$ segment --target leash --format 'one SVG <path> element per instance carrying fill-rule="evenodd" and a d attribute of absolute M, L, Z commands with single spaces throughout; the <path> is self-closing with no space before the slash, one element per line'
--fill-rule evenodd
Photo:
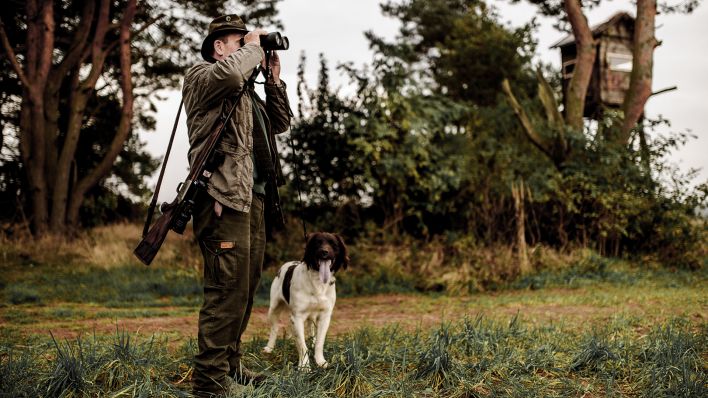
<path fill-rule="evenodd" d="M 299 160 L 297 157 L 292 137 L 292 129 L 289 134 L 289 140 L 290 146 L 293 152 L 293 156 L 295 159 L 294 165 L 295 179 L 295 183 L 298 194 L 298 203 L 300 210 L 300 218 L 303 230 L 303 238 L 306 244 L 307 242 L 307 229 L 304 217 L 304 209 L 300 179 L 300 175 L 298 166 Z M 273 76 L 270 64 L 271 51 L 267 51 L 265 56 L 266 60 L 266 69 L 264 73 L 266 81 Z M 288 102 L 288 111 L 291 117 L 294 116 L 289 104 Z"/>
<path fill-rule="evenodd" d="M 143 239 L 147 235 L 157 202 L 158 197 L 161 185 L 164 175 L 175 136 L 184 101 L 182 99 L 180 103 L 173 127 L 172 131 L 159 177 L 158 179 L 156 188 L 148 210 L 147 218 L 145 223 L 142 235 Z"/>
<path fill-rule="evenodd" d="M 292 129 L 289 135 L 289 140 L 291 148 L 293 152 L 293 156 L 295 159 L 294 165 L 295 178 L 295 182 L 296 188 L 298 192 L 298 199 L 300 210 L 300 218 L 302 223 L 303 231 L 303 237 L 306 244 L 307 242 L 307 230 L 305 221 L 304 216 L 304 209 L 301 189 L 300 184 L 300 176 L 299 172 L 298 163 L 299 159 L 297 157 L 294 146 L 292 136 Z"/>

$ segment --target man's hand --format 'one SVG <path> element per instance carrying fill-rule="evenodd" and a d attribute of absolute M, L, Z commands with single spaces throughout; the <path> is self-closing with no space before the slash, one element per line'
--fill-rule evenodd
<path fill-rule="evenodd" d="M 266 60 L 262 60 L 261 65 L 267 75 L 268 67 L 269 66 L 271 71 L 270 76 L 266 75 L 266 79 L 268 80 L 268 83 L 273 83 L 280 86 L 280 81 L 279 77 L 281 69 L 279 57 L 277 51 L 270 51 L 269 65 L 265 64 Z"/>
<path fill-rule="evenodd" d="M 244 36 L 244 44 L 250 43 L 254 43 L 260 46 L 260 36 L 262 35 L 266 35 L 269 33 L 265 30 L 259 28 L 249 32 Z"/>

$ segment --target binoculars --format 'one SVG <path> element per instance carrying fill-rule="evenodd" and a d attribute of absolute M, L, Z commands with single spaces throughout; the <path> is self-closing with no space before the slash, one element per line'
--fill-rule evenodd
<path fill-rule="evenodd" d="M 272 32 L 266 35 L 260 35 L 260 44 L 264 51 L 275 50 L 287 50 L 289 47 L 289 41 L 287 37 L 280 34 L 280 32 Z"/>

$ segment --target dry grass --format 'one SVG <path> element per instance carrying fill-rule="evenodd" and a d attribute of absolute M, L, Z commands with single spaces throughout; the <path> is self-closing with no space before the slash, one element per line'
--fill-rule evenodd
<path fill-rule="evenodd" d="M 122 266 L 131 266 L 141 264 L 132 253 L 141 238 L 142 227 L 135 224 L 120 223 L 94 228 L 80 233 L 72 238 L 62 235 L 49 235 L 39 238 L 31 238 L 24 236 L 10 238 L 0 235 L 0 254 L 8 265 L 14 262 L 63 265 L 71 264 L 89 266 L 106 269 Z M 170 232 L 153 264 L 159 266 L 198 267 L 201 260 L 197 247 L 193 242 L 192 232 L 189 228 L 183 236 Z"/>
<path fill-rule="evenodd" d="M 513 286 L 534 288 L 556 284 L 564 285 L 569 280 L 588 273 L 600 273 L 601 278 L 608 277 L 604 272 L 608 264 L 619 264 L 629 269 L 627 273 L 661 270 L 661 266 L 650 258 L 642 259 L 641 263 L 601 257 L 591 250 L 582 248 L 563 251 L 541 246 L 531 247 L 528 254 L 534 272 L 529 276 L 519 276 L 516 254 L 510 246 L 482 246 L 466 238 L 451 242 L 440 239 L 425 243 L 410 239 L 394 243 L 361 239 L 349 244 L 352 261 L 349 273 L 357 276 L 356 285 L 342 287 L 343 293 L 355 295 L 394 292 L 429 291 L 459 294 L 503 289 Z M 143 266 L 131 253 L 141 238 L 141 226 L 133 224 L 117 224 L 95 228 L 84 232 L 71 241 L 62 236 L 49 236 L 36 240 L 0 237 L 0 257 L 3 261 L 2 269 L 13 274 L 25 271 L 26 265 L 51 265 L 59 268 L 112 270 L 124 267 L 131 268 Z M 188 270 L 201 275 L 202 260 L 190 227 L 183 236 L 170 232 L 151 268 Z M 278 234 L 267 246 L 265 268 L 270 271 L 286 261 L 301 258 L 303 247 L 299 224 L 291 224 L 286 232 Z M 563 279 L 559 274 L 572 274 Z"/>

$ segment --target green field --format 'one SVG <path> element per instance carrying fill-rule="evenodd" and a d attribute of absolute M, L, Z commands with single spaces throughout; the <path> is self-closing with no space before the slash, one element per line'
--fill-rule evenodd
<path fill-rule="evenodd" d="M 296 369 L 295 346 L 289 336 L 280 339 L 273 355 L 260 354 L 267 333 L 265 301 L 272 268 L 267 271 L 245 339 L 248 365 L 271 376 L 261 388 L 245 387 L 233 396 L 292 397 L 508 397 L 553 396 L 598 397 L 604 396 L 697 397 L 708 396 L 708 278 L 705 270 L 680 271 L 587 255 L 568 257 L 566 266 L 536 266 L 537 272 L 498 283 L 470 284 L 469 290 L 452 289 L 460 283 L 448 285 L 442 292 L 432 293 L 415 274 L 393 272 L 384 255 L 377 269 L 353 263 L 352 271 L 338 277 L 339 296 L 324 353 L 331 367 L 304 372 Z M 195 350 L 196 320 L 200 297 L 200 276 L 192 253 L 173 242 L 167 246 L 163 261 L 150 269 L 115 255 L 121 247 L 102 255 L 95 248 L 82 258 L 57 245 L 51 252 L 34 252 L 4 244 L 0 298 L 0 397 L 189 396 L 192 357 Z M 362 248 L 354 259 L 372 258 Z"/>

